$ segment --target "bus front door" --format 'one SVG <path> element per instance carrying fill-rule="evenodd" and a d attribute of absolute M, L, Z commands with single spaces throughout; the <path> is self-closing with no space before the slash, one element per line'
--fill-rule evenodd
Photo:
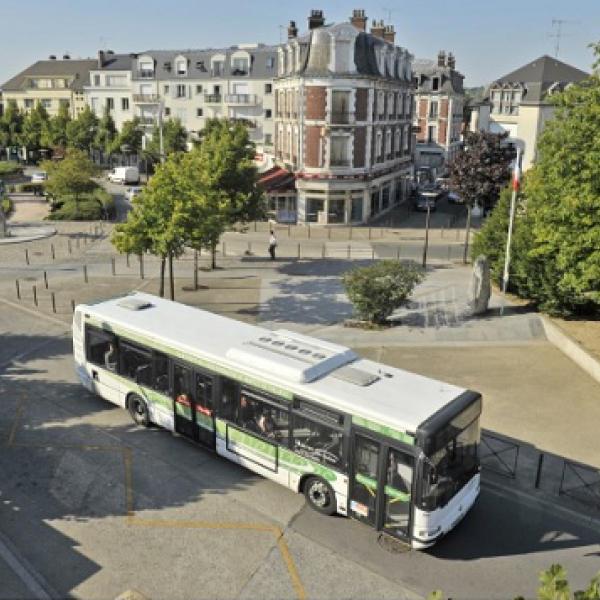
<path fill-rule="evenodd" d="M 404 541 L 410 541 L 411 523 L 411 495 L 414 465 L 414 455 L 363 436 L 357 433 L 354 437 L 353 478 L 350 494 L 350 516 L 378 530 L 383 530 L 388 534 Z"/>
<path fill-rule="evenodd" d="M 212 378 L 201 372 L 196 372 L 184 365 L 174 363 L 174 415 L 176 432 L 212 450 L 215 450 L 215 431 L 214 416 L 212 408 L 212 393 L 213 389 Z"/>

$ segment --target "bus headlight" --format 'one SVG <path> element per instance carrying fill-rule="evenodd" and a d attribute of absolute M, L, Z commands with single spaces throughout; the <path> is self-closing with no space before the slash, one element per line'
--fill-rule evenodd
<path fill-rule="evenodd" d="M 424 538 L 432 537 L 441 531 L 441 525 L 433 529 L 429 530 L 425 530 L 419 531 L 419 537 Z"/>

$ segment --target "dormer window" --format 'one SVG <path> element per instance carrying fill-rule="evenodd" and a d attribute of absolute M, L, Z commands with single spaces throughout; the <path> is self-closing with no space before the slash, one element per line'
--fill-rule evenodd
<path fill-rule="evenodd" d="M 164 70 L 165 70 L 169 72 L 171 71 L 171 63 L 169 62 L 164 62 L 163 66 Z"/>
<path fill-rule="evenodd" d="M 178 59 L 176 62 L 176 71 L 177 75 L 186 75 L 187 71 L 187 60 L 183 59 Z"/>
<path fill-rule="evenodd" d="M 242 76 L 249 74 L 249 63 L 248 58 L 234 58 L 232 61 L 232 75 Z"/>
<path fill-rule="evenodd" d="M 439 86 L 440 80 L 439 82 L 439 77 L 434 77 L 432 80 L 432 91 L 437 91 L 439 90 Z"/>

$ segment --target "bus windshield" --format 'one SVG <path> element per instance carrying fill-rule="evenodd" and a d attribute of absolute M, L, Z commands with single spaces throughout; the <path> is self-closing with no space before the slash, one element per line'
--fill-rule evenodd
<path fill-rule="evenodd" d="M 462 487 L 468 483 L 479 470 L 480 427 L 478 414 L 470 423 L 465 424 L 465 417 L 473 417 L 472 410 L 468 409 L 435 435 L 434 453 L 426 458 L 423 473 L 424 484 L 422 490 L 421 500 L 419 504 L 423 510 L 431 511 L 444 506 Z"/>

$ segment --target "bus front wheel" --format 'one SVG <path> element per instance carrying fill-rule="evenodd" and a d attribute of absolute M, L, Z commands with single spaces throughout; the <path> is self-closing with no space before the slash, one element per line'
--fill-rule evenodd
<path fill-rule="evenodd" d="M 148 408 L 146 403 L 143 398 L 135 394 L 130 397 L 128 404 L 128 408 L 130 415 L 135 423 L 144 427 L 148 427 L 150 422 Z"/>
<path fill-rule="evenodd" d="M 335 511 L 336 506 L 335 501 L 335 494 L 332 488 L 326 481 L 319 477 L 311 477 L 306 482 L 304 489 L 305 497 L 311 508 L 324 515 L 332 515 Z"/>

